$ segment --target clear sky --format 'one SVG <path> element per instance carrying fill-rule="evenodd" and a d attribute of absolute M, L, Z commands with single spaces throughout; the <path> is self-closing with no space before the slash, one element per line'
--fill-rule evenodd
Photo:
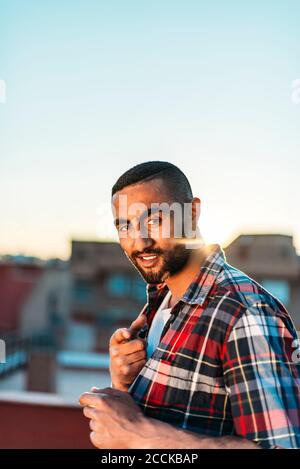
<path fill-rule="evenodd" d="M 110 206 L 110 189 L 119 175 L 134 164 L 152 159 L 166 160 L 177 164 L 190 179 L 194 192 L 202 201 L 201 231 L 208 242 L 226 243 L 241 232 L 274 232 L 292 234 L 300 254 L 300 105 L 291 100 L 293 81 L 300 78 L 300 4 L 298 0 L 208 1 L 53 0 L 0 0 L 0 78 L 6 82 L 6 103 L 0 103 L 0 253 L 25 253 L 43 257 L 58 256 L 66 258 L 70 252 L 70 239 L 97 239 L 114 236 Z"/>

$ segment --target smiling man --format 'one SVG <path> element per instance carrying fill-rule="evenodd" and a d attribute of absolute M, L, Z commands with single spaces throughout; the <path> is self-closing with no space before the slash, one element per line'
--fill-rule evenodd
<path fill-rule="evenodd" d="M 282 303 L 251 278 L 227 263 L 220 245 L 205 245 L 198 228 L 201 200 L 193 195 L 189 182 L 180 169 L 168 162 L 151 161 L 133 167 L 121 176 L 112 189 L 112 206 L 121 246 L 129 260 L 139 272 L 147 284 L 147 304 L 129 329 L 120 329 L 114 333 L 110 341 L 110 369 L 113 388 L 86 393 L 81 397 L 84 413 L 90 420 L 91 440 L 97 448 L 300 448 L 300 376 L 298 355 L 294 353 L 298 338 L 291 319 Z"/>

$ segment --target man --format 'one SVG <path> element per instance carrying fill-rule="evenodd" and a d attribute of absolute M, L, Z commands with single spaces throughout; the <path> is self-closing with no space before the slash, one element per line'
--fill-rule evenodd
<path fill-rule="evenodd" d="M 193 195 L 189 182 L 180 169 L 170 163 L 155 161 L 137 165 L 122 175 L 112 189 L 112 206 L 122 249 L 147 283 L 147 304 L 129 329 L 121 329 L 115 332 L 110 341 L 110 369 L 113 387 L 83 394 L 80 399 L 86 417 L 90 418 L 91 442 L 99 448 L 300 448 L 300 374 L 296 332 L 289 314 L 281 303 L 260 285 L 245 274 L 227 263 L 220 245 L 205 245 L 199 231 L 198 222 L 201 200 Z M 175 206 L 174 212 L 166 209 Z"/>

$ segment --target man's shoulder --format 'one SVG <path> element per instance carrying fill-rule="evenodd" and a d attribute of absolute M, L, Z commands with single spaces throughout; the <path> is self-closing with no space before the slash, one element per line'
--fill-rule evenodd
<path fill-rule="evenodd" d="M 280 300 L 256 281 L 245 273 L 227 263 L 225 263 L 223 268 L 217 278 L 213 289 L 208 299 L 208 309 L 217 309 L 216 317 L 224 324 L 232 327 L 242 316 L 249 315 L 256 315 L 268 317 L 276 317 L 290 323 L 291 319 L 287 310 Z"/>
<path fill-rule="evenodd" d="M 228 298 L 231 300 L 238 301 L 247 308 L 250 308 L 259 303 L 266 303 L 271 308 L 275 310 L 285 310 L 284 305 L 271 292 L 266 289 L 259 283 L 244 272 L 229 264 L 225 263 L 221 273 L 218 277 L 216 283 L 217 289 L 223 292 L 229 292 Z"/>

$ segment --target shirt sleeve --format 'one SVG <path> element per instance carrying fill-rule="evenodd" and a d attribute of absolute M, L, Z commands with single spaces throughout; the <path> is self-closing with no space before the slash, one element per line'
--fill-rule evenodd
<path fill-rule="evenodd" d="M 229 397 L 235 430 L 237 435 L 253 441 L 263 448 L 300 448 L 300 384 L 299 355 L 294 347 L 299 347 L 296 331 L 289 317 L 275 312 L 270 306 L 263 304 L 257 304 L 246 310 L 234 325 L 224 346 L 223 361 L 225 383 Z"/>

